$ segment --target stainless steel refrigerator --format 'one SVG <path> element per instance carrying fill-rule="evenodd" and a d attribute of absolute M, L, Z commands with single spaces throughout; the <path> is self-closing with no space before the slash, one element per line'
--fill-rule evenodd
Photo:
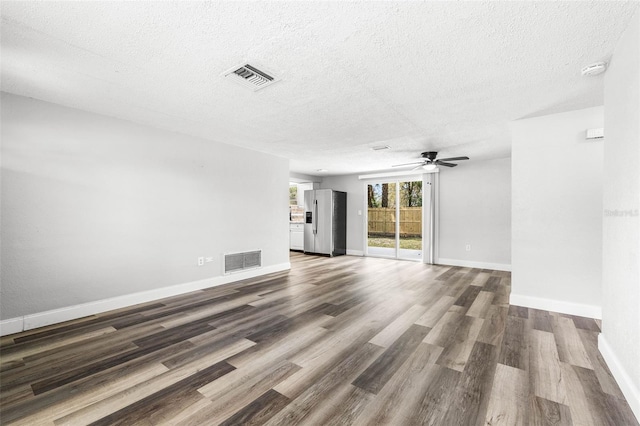
<path fill-rule="evenodd" d="M 346 254 L 346 205 L 347 199 L 346 192 L 336 191 L 329 189 L 321 189 L 317 190 L 308 190 L 304 192 L 305 217 L 304 232 L 304 252 L 307 253 L 334 256 Z"/>

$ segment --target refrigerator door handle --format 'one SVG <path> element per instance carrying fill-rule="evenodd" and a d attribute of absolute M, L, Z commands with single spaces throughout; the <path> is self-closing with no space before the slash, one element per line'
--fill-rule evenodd
<path fill-rule="evenodd" d="M 314 227 L 313 231 L 314 235 L 317 235 L 318 214 L 318 203 L 316 199 L 314 202 L 314 216 L 313 221 Z"/>

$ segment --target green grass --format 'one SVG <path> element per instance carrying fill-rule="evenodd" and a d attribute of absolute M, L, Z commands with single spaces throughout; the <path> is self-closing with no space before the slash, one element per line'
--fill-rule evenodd
<path fill-rule="evenodd" d="M 368 246 L 372 247 L 395 248 L 395 239 L 390 237 L 368 237 Z M 422 250 L 422 239 L 419 237 L 400 237 L 400 248 L 403 249 Z"/>

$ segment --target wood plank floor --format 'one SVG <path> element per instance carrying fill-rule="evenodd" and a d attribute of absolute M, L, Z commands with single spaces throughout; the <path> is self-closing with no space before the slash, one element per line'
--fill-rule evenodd
<path fill-rule="evenodd" d="M 292 253 L 292 270 L 4 337 L 0 341 L 0 420 L 1 424 L 186 425 L 482 425 L 639 425 L 597 349 L 598 324 L 595 320 L 508 305 L 510 273 L 495 271 L 346 256 L 327 258 Z"/>

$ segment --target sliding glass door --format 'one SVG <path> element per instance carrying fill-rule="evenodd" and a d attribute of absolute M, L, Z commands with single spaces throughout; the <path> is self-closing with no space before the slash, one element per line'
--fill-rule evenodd
<path fill-rule="evenodd" d="M 397 257 L 396 226 L 396 183 L 372 183 L 367 185 L 368 203 L 367 215 L 368 221 L 367 251 L 369 255 L 385 257 Z"/>
<path fill-rule="evenodd" d="M 422 247 L 423 217 L 422 200 L 423 196 L 422 191 L 422 181 L 409 181 L 407 182 L 400 182 L 398 190 L 399 200 L 398 206 L 399 214 L 399 227 L 397 236 L 399 240 L 399 245 L 398 258 L 422 261 Z"/>
<path fill-rule="evenodd" d="M 367 255 L 422 261 L 422 195 L 422 181 L 414 181 L 377 182 L 367 184 Z"/>

